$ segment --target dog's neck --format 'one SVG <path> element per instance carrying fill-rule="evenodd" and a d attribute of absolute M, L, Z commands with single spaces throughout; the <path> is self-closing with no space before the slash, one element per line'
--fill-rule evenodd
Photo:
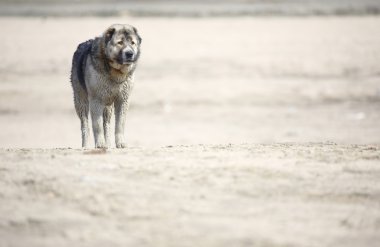
<path fill-rule="evenodd" d="M 112 67 L 111 67 L 109 71 L 110 79 L 114 82 L 118 83 L 122 83 L 126 81 L 128 81 L 129 75 L 129 73 L 125 73 L 121 70 L 116 69 Z"/>
<path fill-rule="evenodd" d="M 108 64 L 110 79 L 115 82 L 117 83 L 121 83 L 127 81 L 131 79 L 134 71 L 135 64 L 121 65 L 111 61 L 109 61 Z"/>

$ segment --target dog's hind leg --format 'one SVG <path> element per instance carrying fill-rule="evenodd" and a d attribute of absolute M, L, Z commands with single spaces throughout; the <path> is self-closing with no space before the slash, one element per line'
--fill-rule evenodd
<path fill-rule="evenodd" d="M 103 113 L 103 122 L 104 134 L 106 145 L 109 148 L 111 144 L 110 141 L 110 123 L 113 110 L 113 105 L 109 106 L 106 106 Z"/>
<path fill-rule="evenodd" d="M 87 117 L 82 117 L 81 120 L 81 124 L 82 140 L 82 148 L 88 148 L 88 140 L 89 130 L 88 121 L 88 117 L 86 116 Z"/>
<path fill-rule="evenodd" d="M 87 148 L 88 146 L 89 127 L 88 123 L 89 105 L 88 101 L 86 97 L 75 97 L 74 102 L 75 100 L 75 107 L 77 114 L 80 119 L 81 124 L 82 144 L 82 148 Z"/>
<path fill-rule="evenodd" d="M 74 103 L 76 112 L 81 122 L 82 145 L 82 148 L 87 148 L 88 146 L 88 142 L 89 128 L 88 123 L 89 105 L 87 97 L 87 94 L 82 88 L 78 87 L 78 83 L 73 83 L 74 93 Z"/>
<path fill-rule="evenodd" d="M 88 102 L 87 105 L 84 106 L 85 110 L 84 108 L 82 115 L 80 117 L 81 124 L 82 142 L 82 148 L 88 148 L 89 143 L 88 145 L 89 131 L 88 114 L 89 109 Z"/>

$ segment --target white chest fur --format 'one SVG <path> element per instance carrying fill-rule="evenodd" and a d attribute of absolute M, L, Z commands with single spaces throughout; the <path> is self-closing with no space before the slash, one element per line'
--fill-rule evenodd
<path fill-rule="evenodd" d="M 128 98 L 131 88 L 132 88 L 133 78 L 121 74 L 119 78 L 112 77 L 108 74 L 102 74 L 95 70 L 93 66 L 88 66 L 91 67 L 87 71 L 85 78 L 86 85 L 89 97 L 93 99 L 96 99 L 102 102 L 106 105 L 110 105 L 114 103 L 115 100 L 119 100 L 124 101 L 128 100 Z"/>

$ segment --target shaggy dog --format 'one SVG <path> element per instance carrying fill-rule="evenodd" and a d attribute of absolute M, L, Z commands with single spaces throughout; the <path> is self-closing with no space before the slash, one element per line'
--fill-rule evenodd
<path fill-rule="evenodd" d="M 82 143 L 82 148 L 87 148 L 89 131 L 88 120 L 89 110 L 91 115 L 94 138 L 96 148 L 105 148 L 110 147 L 110 120 L 114 109 L 115 111 L 115 142 L 117 148 L 126 148 L 126 143 L 124 137 L 124 130 L 126 115 L 129 103 L 128 99 L 132 88 L 134 72 L 139 58 L 141 39 L 136 28 L 129 25 L 119 24 L 111 25 L 101 36 L 87 41 L 80 44 L 74 54 L 72 63 L 71 76 L 71 81 L 74 94 L 74 100 L 76 112 L 81 121 Z"/>

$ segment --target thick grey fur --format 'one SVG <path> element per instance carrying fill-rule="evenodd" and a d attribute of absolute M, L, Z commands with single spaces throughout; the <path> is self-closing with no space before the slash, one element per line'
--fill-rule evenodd
<path fill-rule="evenodd" d="M 92 126 L 96 148 L 106 148 L 110 147 L 110 121 L 114 109 L 115 111 L 115 143 L 117 148 L 126 148 L 126 143 L 124 137 L 124 130 L 126 114 L 129 104 L 129 97 L 133 84 L 134 72 L 139 58 L 141 39 L 135 27 L 124 24 L 114 24 L 105 31 L 102 36 L 84 42 L 79 45 L 73 57 L 71 73 L 71 81 L 74 94 L 74 102 L 76 111 L 81 123 L 82 143 L 82 148 L 88 148 L 89 123 L 88 119 L 89 113 L 91 114 Z"/>

